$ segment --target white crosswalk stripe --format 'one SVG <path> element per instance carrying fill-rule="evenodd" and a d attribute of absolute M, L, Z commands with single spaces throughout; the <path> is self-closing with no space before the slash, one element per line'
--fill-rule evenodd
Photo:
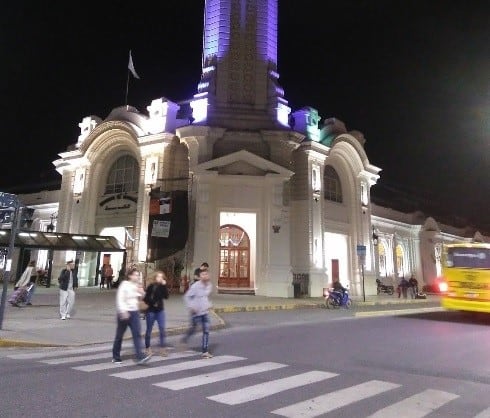
<path fill-rule="evenodd" d="M 186 378 L 179 379 L 153 384 L 156 386 L 173 390 L 180 390 L 209 384 L 231 379 L 265 372 L 287 367 L 287 365 L 271 362 L 265 362 L 258 364 L 235 368 L 194 376 Z"/>
<path fill-rule="evenodd" d="M 56 365 L 72 363 L 81 362 L 91 360 L 96 360 L 105 358 L 111 360 L 112 358 L 112 354 L 109 350 L 101 353 L 88 355 L 68 357 L 63 357 L 59 358 L 51 359 L 40 360 L 40 362 L 45 364 Z"/>
<path fill-rule="evenodd" d="M 314 383 L 334 377 L 339 375 L 333 373 L 318 371 L 312 371 L 280 379 L 274 380 L 233 391 L 224 393 L 218 395 L 207 397 L 211 400 L 229 405 L 235 405 L 248 402 L 259 399 L 291 389 Z"/>
<path fill-rule="evenodd" d="M 92 347 L 87 348 L 77 349 L 65 349 L 67 350 L 53 349 L 48 351 L 38 352 L 33 352 L 18 354 L 10 355 L 6 357 L 17 360 L 36 360 L 44 358 L 51 358 L 70 355 L 77 354 L 84 354 L 97 352 L 102 351 L 107 351 L 112 349 L 112 345 L 106 345 L 102 346 Z"/>
<path fill-rule="evenodd" d="M 368 418 L 390 418 L 395 416 L 399 416 L 405 418 L 421 418 L 433 412 L 447 403 L 459 397 L 459 396 L 455 394 L 437 390 L 428 389 L 420 393 L 407 398 L 391 405 L 378 411 Z"/>
<path fill-rule="evenodd" d="M 272 411 L 272 413 L 278 415 L 290 418 L 305 417 L 313 418 L 327 413 L 345 406 L 380 394 L 384 392 L 398 388 L 401 385 L 383 381 L 372 380 L 367 382 L 343 389 L 332 392 L 301 402 L 282 408 Z"/>
<path fill-rule="evenodd" d="M 98 363 L 74 367 L 72 369 L 85 372 L 91 372 L 122 368 L 120 367 L 134 366 L 135 363 L 130 360 L 129 361 L 125 361 L 121 364 L 115 364 L 111 362 Z M 148 364 L 165 361 L 195 356 L 199 353 L 196 352 L 184 352 L 180 353 L 172 353 L 167 357 L 153 356 L 148 362 Z"/>
<path fill-rule="evenodd" d="M 475 416 L 474 418 L 490 418 L 490 408 L 488 408 L 486 409 Z"/>
<path fill-rule="evenodd" d="M 209 359 L 201 359 L 157 367 L 147 368 L 141 368 L 137 370 L 111 374 L 111 376 L 130 380 L 143 378 L 158 375 L 162 375 L 181 371 L 207 367 L 243 360 L 247 360 L 242 357 L 222 355 L 224 356 L 219 356 Z"/>

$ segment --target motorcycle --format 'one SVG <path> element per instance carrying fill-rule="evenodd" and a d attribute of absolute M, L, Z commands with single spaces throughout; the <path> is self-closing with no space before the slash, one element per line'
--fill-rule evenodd
<path fill-rule="evenodd" d="M 386 293 L 389 295 L 393 295 L 394 293 L 394 286 L 392 285 L 386 285 L 382 283 L 380 279 L 376 279 L 377 287 L 377 294 Z"/>
<path fill-rule="evenodd" d="M 324 294 L 325 300 L 325 305 L 328 309 L 332 308 L 337 309 L 341 307 L 346 307 L 344 308 L 348 309 L 352 306 L 352 301 L 349 296 L 348 290 L 345 290 L 342 294 L 342 292 L 331 289 L 326 289 Z"/>

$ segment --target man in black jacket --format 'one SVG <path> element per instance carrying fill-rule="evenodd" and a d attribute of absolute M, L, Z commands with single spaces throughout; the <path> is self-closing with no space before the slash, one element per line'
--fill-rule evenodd
<path fill-rule="evenodd" d="M 70 315 L 73 309 L 75 301 L 75 292 L 74 290 L 78 288 L 78 279 L 77 275 L 75 271 L 75 263 L 71 260 L 66 263 L 66 268 L 62 270 L 58 279 L 60 291 L 60 315 L 62 320 L 70 319 Z"/>

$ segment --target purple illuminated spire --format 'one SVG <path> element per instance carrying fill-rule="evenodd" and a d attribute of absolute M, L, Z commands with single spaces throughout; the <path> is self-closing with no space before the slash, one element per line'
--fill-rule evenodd
<path fill-rule="evenodd" d="M 277 0 L 205 0 L 205 11 L 203 42 L 202 75 L 196 98 L 200 100 L 199 106 L 193 106 L 195 113 L 198 107 L 207 111 L 207 123 L 224 125 L 229 124 L 234 125 L 233 120 L 255 120 L 263 125 L 287 124 L 287 116 L 289 109 L 283 97 L 284 92 L 277 82 L 279 76 L 277 72 Z M 201 114 L 196 121 L 204 121 Z"/>

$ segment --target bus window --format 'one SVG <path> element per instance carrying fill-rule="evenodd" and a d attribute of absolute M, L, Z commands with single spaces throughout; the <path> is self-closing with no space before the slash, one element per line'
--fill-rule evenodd
<path fill-rule="evenodd" d="M 447 267 L 452 268 L 489 269 L 490 269 L 490 249 L 485 248 L 467 247 L 454 247 L 448 249 L 446 264 Z"/>

